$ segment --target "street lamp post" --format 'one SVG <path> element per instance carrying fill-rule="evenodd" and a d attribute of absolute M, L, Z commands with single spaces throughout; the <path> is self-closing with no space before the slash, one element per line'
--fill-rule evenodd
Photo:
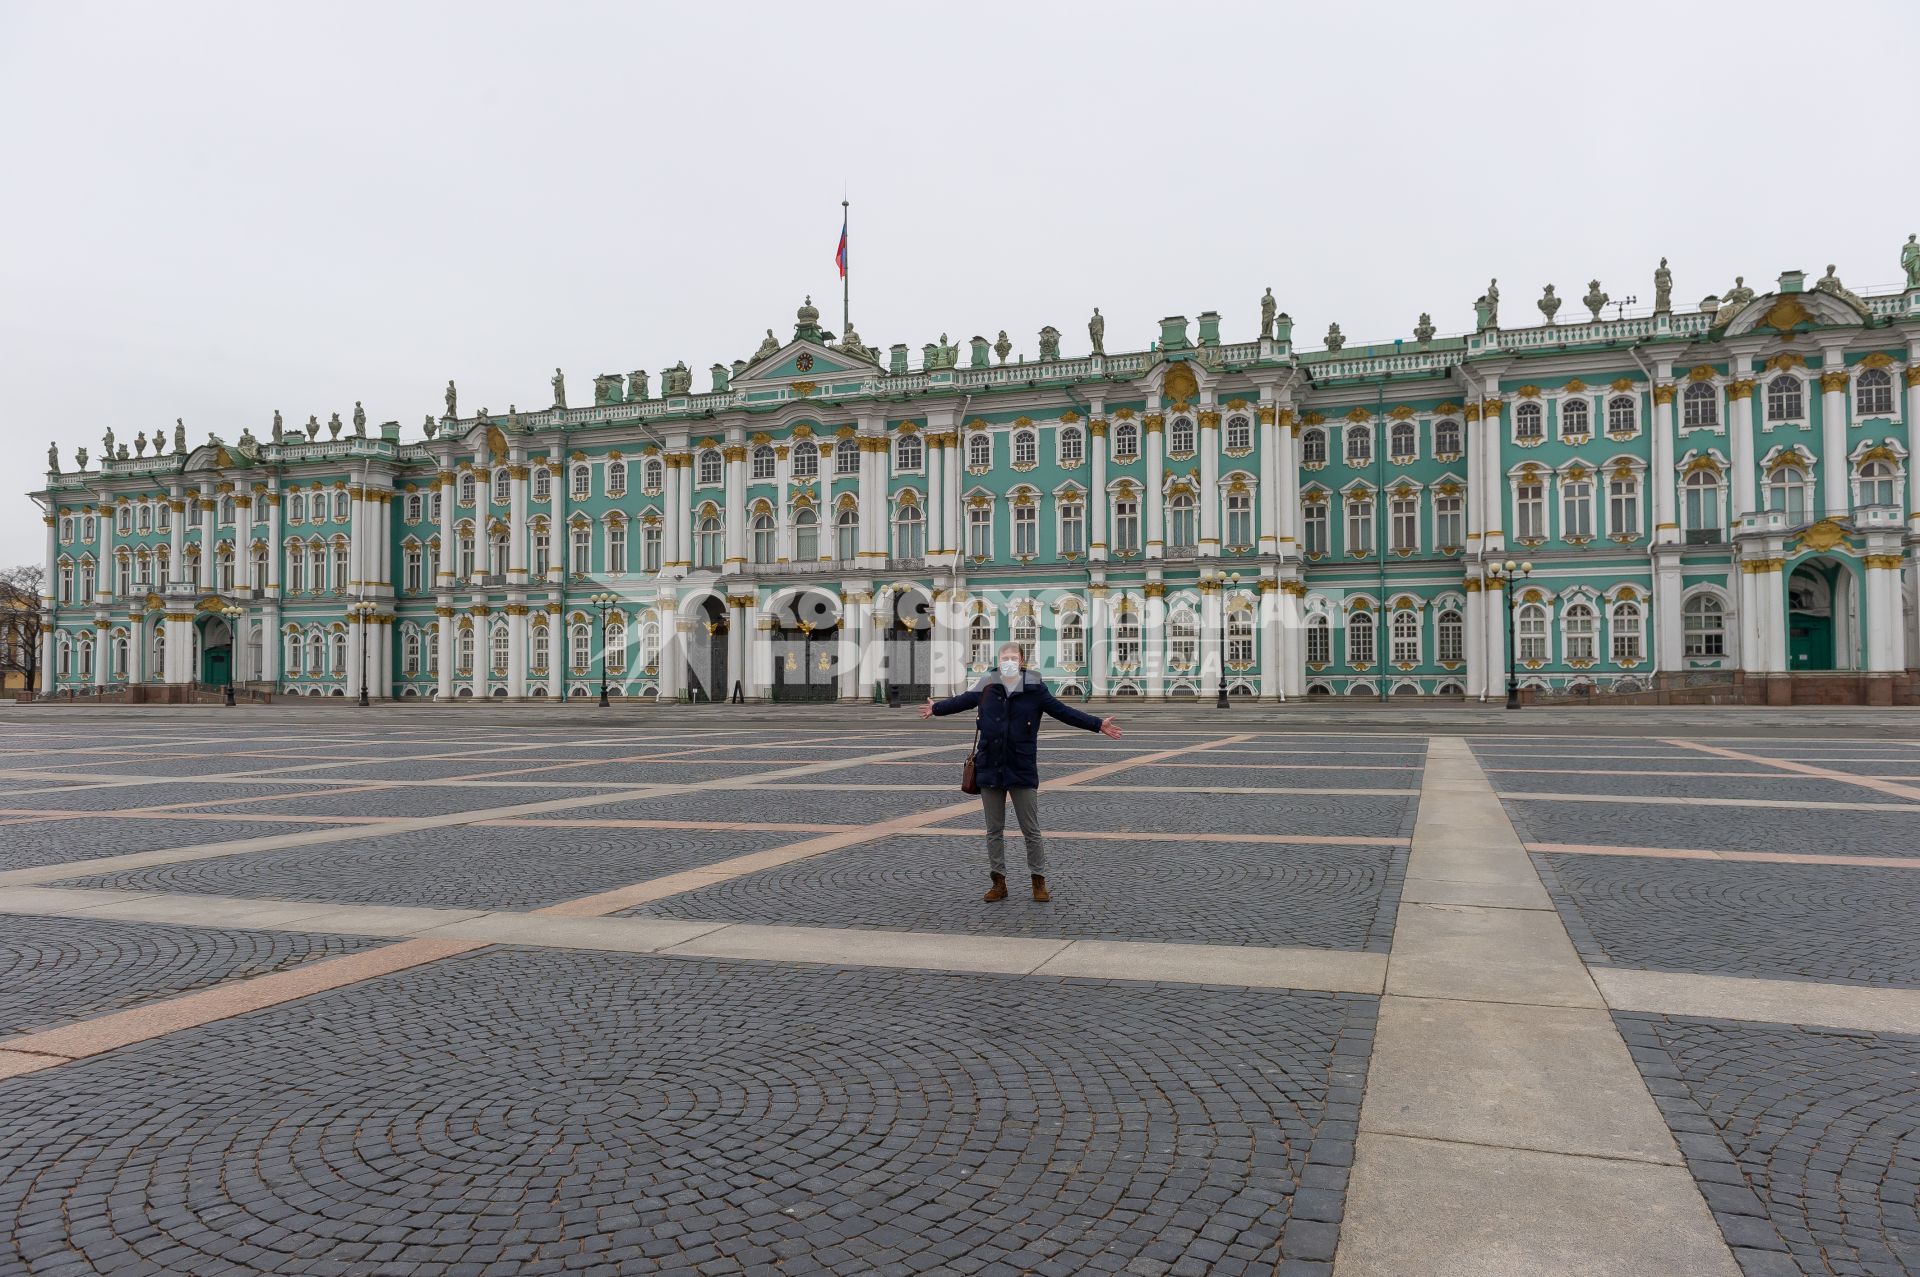
<path fill-rule="evenodd" d="M 1231 641 L 1228 602 L 1226 591 L 1229 587 L 1237 588 L 1241 575 L 1235 571 L 1223 582 L 1216 576 L 1215 581 L 1220 587 L 1216 592 L 1219 596 L 1220 630 L 1218 680 L 1216 702 L 1216 709 L 1229 709 L 1230 705 L 1226 678 L 1229 647 Z"/>
<path fill-rule="evenodd" d="M 1513 559 L 1491 564 L 1487 570 L 1490 579 L 1502 582 L 1506 596 L 1508 668 L 1506 709 L 1519 709 L 1521 705 L 1517 675 L 1517 649 L 1515 645 L 1515 609 L 1517 601 L 1514 582 L 1530 577 L 1533 567 L 1530 561 L 1516 563 Z"/>
<path fill-rule="evenodd" d="M 361 645 L 359 705 L 364 708 L 370 706 L 370 699 L 367 674 L 368 666 L 367 654 L 368 644 L 367 628 L 374 613 L 378 610 L 376 605 L 370 601 L 362 600 L 351 605 L 347 610 L 359 626 Z"/>
<path fill-rule="evenodd" d="M 237 655 L 239 650 L 237 624 L 239 620 L 245 613 L 243 608 L 233 604 L 228 604 L 221 608 L 221 614 L 227 621 L 229 633 L 229 646 L 228 677 L 224 693 L 224 703 L 228 708 L 236 705 L 235 678 Z"/>
<path fill-rule="evenodd" d="M 606 644 L 608 612 L 617 601 L 617 596 L 610 592 L 600 592 L 591 596 L 589 601 L 596 607 L 599 616 L 601 645 L 601 680 L 599 706 L 605 708 L 610 706 L 609 694 Z"/>

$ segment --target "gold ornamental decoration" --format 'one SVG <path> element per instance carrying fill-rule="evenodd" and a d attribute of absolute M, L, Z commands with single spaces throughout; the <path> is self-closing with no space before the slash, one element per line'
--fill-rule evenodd
<path fill-rule="evenodd" d="M 1848 531 L 1836 521 L 1830 518 L 1824 518 L 1803 531 L 1796 540 L 1796 549 L 1810 549 L 1816 552 L 1826 552 L 1847 542 Z"/>
<path fill-rule="evenodd" d="M 817 388 L 816 383 L 809 381 L 795 381 L 790 388 L 793 394 L 801 398 L 806 398 L 812 395 Z"/>
<path fill-rule="evenodd" d="M 1848 387 L 1849 377 L 1846 372 L 1825 372 L 1820 375 L 1819 382 L 1822 393 L 1835 393 L 1842 392 Z"/>

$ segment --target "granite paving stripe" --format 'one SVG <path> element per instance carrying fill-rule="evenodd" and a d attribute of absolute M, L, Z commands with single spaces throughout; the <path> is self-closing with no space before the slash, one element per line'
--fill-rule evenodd
<path fill-rule="evenodd" d="M 1595 981 L 1610 1009 L 1691 1018 L 1753 1021 L 1866 1032 L 1920 1035 L 1920 989 L 1840 984 L 1794 979 L 1772 979 L 1609 967 L 1592 968 Z"/>
<path fill-rule="evenodd" d="M 480 807 L 497 808 L 556 799 L 589 799 L 607 796 L 610 790 L 587 787 L 477 786 L 419 785 L 370 788 L 288 797 L 274 800 L 274 809 L 292 814 L 363 814 L 397 818 L 454 814 Z M 239 809 L 233 804 L 206 803 L 192 810 L 231 811 Z"/>
<path fill-rule="evenodd" d="M 803 789 L 791 785 L 753 789 L 736 787 L 659 793 L 649 797 L 601 802 L 579 810 L 582 816 L 613 818 L 633 817 L 670 820 L 777 821 L 796 823 L 855 824 L 867 823 L 899 810 L 921 811 L 950 805 L 959 798 L 957 764 L 953 786 L 939 790 L 875 791 L 872 787 Z"/>
<path fill-rule="evenodd" d="M 1792 810 L 1840 812 L 1886 812 L 1920 815 L 1920 803 L 1883 803 L 1853 799 L 1829 800 L 1776 797 L 1763 798 L 1717 797 L 1694 792 L 1681 796 L 1610 794 L 1591 794 L 1568 791 L 1503 790 L 1498 793 L 1502 800 L 1575 803 L 1586 802 L 1704 807 L 1778 808 Z"/>
<path fill-rule="evenodd" d="M 1405 853 L 1392 849 L 1210 844 L 1170 858 L 1155 841 L 1086 842 L 1052 836 L 1049 840 L 1050 906 L 1027 901 L 1023 875 L 1013 874 L 1014 898 L 994 905 L 979 899 L 987 881 L 984 847 L 972 836 L 890 838 L 729 879 L 628 911 L 633 916 L 963 934 L 1386 951 L 1404 873 Z"/>
<path fill-rule="evenodd" d="M 1411 834 L 1416 807 L 1409 794 L 1332 797 L 1277 795 L 1131 795 L 1115 792 L 1055 796 L 1043 785 L 1040 804 L 1042 829 L 1050 825 L 1092 829 L 1122 829 L 1142 833 L 1273 831 L 1306 835 L 1333 833 L 1405 838 Z M 984 830 L 984 819 L 977 805 L 938 822 L 944 827 Z"/>
<path fill-rule="evenodd" d="M 1537 775 L 1490 771 L 1496 789 L 1504 797 L 1532 797 L 1535 791 L 1549 788 L 1557 793 L 1594 794 L 1630 800 L 1645 798 L 1677 799 L 1685 801 L 1752 800 L 1801 806 L 1811 803 L 1831 803 L 1850 808 L 1860 806 L 1860 791 L 1841 782 L 1770 774 L 1754 777 L 1726 777 L 1691 773 L 1626 777 L 1618 774 L 1555 774 L 1550 780 Z"/>
<path fill-rule="evenodd" d="M 562 839 L 540 829 L 463 825 L 138 869 L 76 877 L 58 884 L 64 886 L 296 900 L 501 910 L 534 909 L 625 884 L 644 881 L 791 841 L 786 832 L 601 830 L 572 832 Z"/>
<path fill-rule="evenodd" d="M 1708 860 L 1770 862 L 1816 865 L 1862 865 L 1886 868 L 1920 868 L 1920 857 L 1801 854 L 1691 848 L 1661 848 L 1608 845 L 1527 842 L 1525 846 L 1529 852 L 1586 855 Z"/>
<path fill-rule="evenodd" d="M 1623 1013 L 1614 1016 L 1728 1242 L 1748 1273 L 1909 1274 L 1920 1272 L 1920 1218 L 1914 1209 L 1920 1179 L 1920 1036 L 1842 1032 Z"/>
<path fill-rule="evenodd" d="M 192 926 L 167 926 L 90 918 L 13 917 L 0 930 L 0 1048 L 8 1037 L 202 988 L 226 981 L 290 968 L 315 959 L 372 948 L 382 942 L 364 937 Z"/>
<path fill-rule="evenodd" d="M 8 871 L 34 869 L 159 850 L 194 843 L 196 835 L 217 840 L 261 839 L 305 832 L 312 826 L 266 820 L 183 827 L 180 822 L 138 821 L 87 816 L 55 820 L 40 820 L 9 824 L 0 835 L 0 881 L 11 880 Z"/>
<path fill-rule="evenodd" d="M 982 1271 L 1276 1270 L 1283 1256 L 1331 1256 L 1374 1011 L 1369 997 L 871 970 L 817 971 L 683 958 L 495 950 L 394 975 L 61 1069 L 12 1078 L 0 1146 L 0 1268 L 26 1254 L 75 1271 L 165 1267 L 178 1254 L 228 1274 L 377 1270 L 401 1261 L 442 1273 L 561 1271 L 583 1255 L 609 1270 L 935 1271 L 961 1261 Z M 385 1238 L 398 1202 L 407 1203 L 402 1243 Z M 297 1093 L 272 1084 L 293 1074 L 304 1081 Z M 76 1180 L 105 1190 L 70 1194 Z"/>
<path fill-rule="evenodd" d="M 8 794 L 5 805 L 16 811 L 100 811 L 167 806 L 176 807 L 253 799 L 285 800 L 296 796 L 283 784 L 221 782 L 182 778 L 169 783 L 152 783 L 141 777 L 137 783 L 69 786 L 38 795 Z M 305 792 L 315 792 L 308 785 Z"/>
<path fill-rule="evenodd" d="M 1676 739 L 1669 742 L 1674 745 L 1744 762 L 1760 763 L 1776 768 L 1831 780 L 1846 781 L 1885 794 L 1910 800 L 1920 799 L 1920 786 L 1879 780 L 1845 770 L 1827 768 L 1796 761 L 1763 757 L 1759 755 L 1702 743 Z"/>
<path fill-rule="evenodd" d="M 1517 801 L 1514 795 L 1504 795 L 1506 812 L 1526 842 L 1661 848 L 1679 847 L 1736 852 L 1762 851 L 1793 854 L 1909 857 L 1920 844 L 1920 827 L 1904 812 L 1871 811 L 1799 810 L 1792 808 L 1713 807 L 1592 800 L 1580 802 Z"/>
<path fill-rule="evenodd" d="M 1534 864 L 1582 958 L 1591 965 L 1920 988 L 1920 876 L 1906 870 L 1871 867 L 1540 855 Z"/>

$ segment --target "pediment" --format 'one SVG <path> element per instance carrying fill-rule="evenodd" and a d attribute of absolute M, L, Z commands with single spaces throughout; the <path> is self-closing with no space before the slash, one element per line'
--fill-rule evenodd
<path fill-rule="evenodd" d="M 879 369 L 878 363 L 841 350 L 805 340 L 795 340 L 769 355 L 755 361 L 733 378 L 731 384 L 737 388 L 749 383 L 829 379 L 848 376 L 865 376 Z"/>
<path fill-rule="evenodd" d="M 1761 294 L 1744 303 L 1730 319 L 1723 315 L 1718 318 L 1728 337 L 1757 332 L 1788 333 L 1803 325 L 1815 327 L 1836 326 L 1856 326 L 1870 322 L 1871 312 L 1845 295 L 1814 289 L 1796 293 Z"/>

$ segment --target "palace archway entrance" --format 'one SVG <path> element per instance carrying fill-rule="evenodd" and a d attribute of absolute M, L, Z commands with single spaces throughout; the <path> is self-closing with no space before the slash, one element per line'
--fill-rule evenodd
<path fill-rule="evenodd" d="M 839 603 L 833 597 L 817 591 L 803 591 L 773 608 L 772 653 L 773 681 L 768 693 L 775 702 L 834 701 L 839 696 Z"/>

